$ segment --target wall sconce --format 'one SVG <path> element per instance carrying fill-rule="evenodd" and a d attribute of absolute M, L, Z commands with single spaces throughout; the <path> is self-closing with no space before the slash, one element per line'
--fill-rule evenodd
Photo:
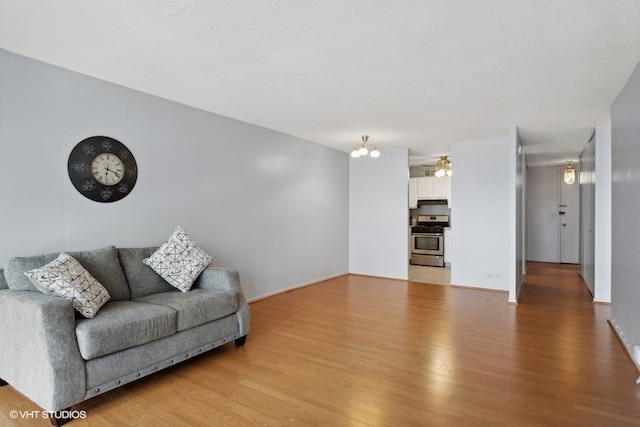
<path fill-rule="evenodd" d="M 573 167 L 571 163 L 573 163 L 571 161 L 567 161 L 567 165 L 565 169 L 564 170 L 563 176 L 564 178 L 564 182 L 569 185 L 574 184 L 576 179 L 576 171 Z"/>

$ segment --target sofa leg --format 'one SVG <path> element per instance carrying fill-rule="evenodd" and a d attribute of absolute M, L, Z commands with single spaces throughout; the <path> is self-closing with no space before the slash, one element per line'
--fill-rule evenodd
<path fill-rule="evenodd" d="M 0 387 L 3 386 L 7 385 L 8 383 L 2 379 L 0 377 Z"/>
<path fill-rule="evenodd" d="M 57 415 L 67 414 L 71 414 L 71 407 L 70 407 L 60 411 L 54 413 L 50 413 L 50 417 L 49 418 L 52 426 L 58 427 L 63 425 L 67 423 L 72 420 L 72 417 L 68 416 L 64 417 L 58 417 Z"/>
<path fill-rule="evenodd" d="M 239 338 L 235 339 L 235 342 L 236 346 L 240 347 L 244 345 L 246 341 L 247 337 L 247 335 L 246 335 Z"/>

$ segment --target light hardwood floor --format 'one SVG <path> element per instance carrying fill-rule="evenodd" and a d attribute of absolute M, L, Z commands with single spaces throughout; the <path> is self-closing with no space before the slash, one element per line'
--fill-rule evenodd
<path fill-rule="evenodd" d="M 132 425 L 191 426 L 450 426 L 613 426 L 640 425 L 640 387 L 634 383 L 638 373 L 607 324 L 609 306 L 591 303 L 588 292 L 572 267 L 531 263 L 519 305 L 508 305 L 506 293 L 348 275 L 252 303 L 252 327 L 246 346 L 237 348 L 232 344 L 74 407 L 87 412 L 87 419 L 73 421 L 68 425 L 117 426 Z M 0 389 L 0 425 L 47 425 L 45 420 L 10 420 L 10 410 L 39 410 L 36 406 L 7 385 Z"/>

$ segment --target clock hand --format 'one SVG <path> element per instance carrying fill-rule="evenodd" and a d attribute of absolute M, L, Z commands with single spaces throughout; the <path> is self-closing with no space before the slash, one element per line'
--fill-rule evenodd
<path fill-rule="evenodd" d="M 119 177 L 120 175 L 119 173 L 108 168 L 110 167 L 106 166 L 105 168 L 107 172 L 105 175 L 109 174 L 107 173 L 109 172 L 113 173 L 116 177 Z"/>

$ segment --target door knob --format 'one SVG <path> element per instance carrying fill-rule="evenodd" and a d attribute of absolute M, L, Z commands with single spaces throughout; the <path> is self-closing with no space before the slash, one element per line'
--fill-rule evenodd
<path fill-rule="evenodd" d="M 566 227 L 567 224 L 566 223 L 562 223 L 562 226 L 565 227 Z"/>

